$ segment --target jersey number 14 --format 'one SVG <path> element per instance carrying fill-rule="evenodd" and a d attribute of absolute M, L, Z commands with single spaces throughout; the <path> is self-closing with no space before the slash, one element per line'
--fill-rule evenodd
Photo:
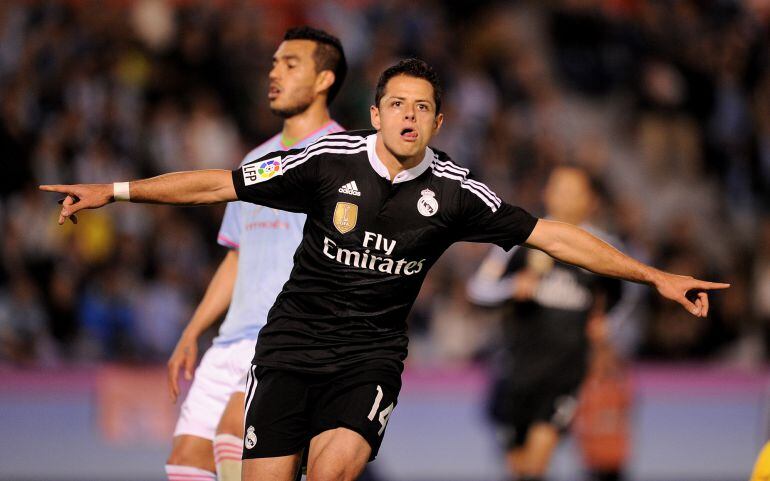
<path fill-rule="evenodd" d="M 381 427 L 378 432 L 378 435 L 382 435 L 388 422 L 389 416 L 395 407 L 393 403 L 391 403 L 379 413 L 379 420 Z M 380 385 L 376 386 L 377 393 L 373 404 L 368 416 L 369 421 L 373 421 L 379 409 L 383 396 L 383 391 Z"/>

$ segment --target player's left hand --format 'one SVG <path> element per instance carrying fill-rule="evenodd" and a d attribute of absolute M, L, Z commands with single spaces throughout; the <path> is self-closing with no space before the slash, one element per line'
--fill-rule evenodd
<path fill-rule="evenodd" d="M 586 336 L 593 345 L 605 344 L 609 338 L 609 328 L 606 315 L 603 313 L 590 313 L 586 327 Z"/>
<path fill-rule="evenodd" d="M 718 283 L 699 280 L 689 276 L 683 276 L 662 272 L 660 276 L 655 282 L 655 287 L 662 296 L 678 303 L 684 307 L 690 313 L 698 317 L 706 317 L 708 313 L 709 307 L 708 290 L 723 289 L 729 288 L 731 284 L 723 283 Z"/>
<path fill-rule="evenodd" d="M 198 352 L 197 343 L 197 337 L 183 334 L 180 338 L 167 364 L 168 374 L 168 385 L 170 394 L 174 404 L 180 395 L 179 376 L 179 371 L 184 369 L 184 376 L 187 381 L 192 380 L 194 370 Z"/>
<path fill-rule="evenodd" d="M 79 184 L 77 185 L 43 185 L 39 186 L 40 190 L 51 192 L 59 192 L 67 195 L 61 203 L 62 207 L 58 221 L 59 226 L 63 224 L 68 217 L 74 223 L 78 223 L 74 214 L 79 211 L 85 209 L 93 209 L 101 207 L 113 201 L 113 188 L 111 184 Z"/>
<path fill-rule="evenodd" d="M 512 297 L 515 301 L 523 302 L 528 301 L 533 299 L 540 283 L 540 275 L 535 272 L 531 269 L 527 268 L 522 270 L 514 277 Z"/>

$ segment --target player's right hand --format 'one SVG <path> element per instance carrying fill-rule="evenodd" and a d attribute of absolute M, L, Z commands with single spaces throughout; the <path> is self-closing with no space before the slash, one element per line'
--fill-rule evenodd
<path fill-rule="evenodd" d="M 522 302 L 533 299 L 540 282 L 540 275 L 530 269 L 523 269 L 514 277 L 512 298 L 517 301 Z"/>
<path fill-rule="evenodd" d="M 168 362 L 168 386 L 172 400 L 175 404 L 180 394 L 179 381 L 178 377 L 180 369 L 184 370 L 185 379 L 189 381 L 192 380 L 194 368 L 196 363 L 198 351 L 197 342 L 197 338 L 183 335 L 178 342 Z"/>
<path fill-rule="evenodd" d="M 709 309 L 709 302 L 708 295 L 706 291 L 729 288 L 731 284 L 702 281 L 689 276 L 685 276 L 677 275 L 665 272 L 659 272 L 654 284 L 655 287 L 662 296 L 678 303 L 694 316 L 699 317 L 706 317 Z"/>
<path fill-rule="evenodd" d="M 73 215 L 77 212 L 84 209 L 93 209 L 101 207 L 113 201 L 113 186 L 110 184 L 78 184 L 76 185 L 43 185 L 39 186 L 40 190 L 51 192 L 57 192 L 66 194 L 66 198 L 62 201 L 62 207 L 58 221 L 59 225 L 63 225 L 67 218 L 71 218 L 74 224 L 76 221 Z"/>

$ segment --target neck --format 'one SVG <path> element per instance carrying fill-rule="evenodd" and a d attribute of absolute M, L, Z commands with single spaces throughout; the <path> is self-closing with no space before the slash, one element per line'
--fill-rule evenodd
<path fill-rule="evenodd" d="M 281 142 L 286 146 L 290 146 L 304 139 L 330 122 L 331 120 L 328 109 L 325 103 L 325 99 L 317 99 L 308 109 L 299 114 L 284 120 L 283 127 L 281 134 Z"/>
<path fill-rule="evenodd" d="M 391 180 L 393 180 L 398 173 L 416 166 L 422 161 L 425 155 L 425 150 L 423 149 L 419 154 L 408 157 L 402 157 L 394 155 L 385 145 L 382 137 L 378 132 L 375 147 L 375 151 L 379 159 L 387 168 Z"/>

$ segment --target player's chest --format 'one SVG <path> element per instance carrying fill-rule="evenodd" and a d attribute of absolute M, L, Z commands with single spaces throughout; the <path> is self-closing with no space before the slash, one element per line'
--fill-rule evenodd
<path fill-rule="evenodd" d="M 447 220 L 448 206 L 446 197 L 439 185 L 431 183 L 429 177 L 393 184 L 384 179 L 370 175 L 356 175 L 338 179 L 323 195 L 317 219 L 331 237 L 344 245 L 353 245 L 388 253 L 427 249 L 441 243 L 447 236 Z"/>

